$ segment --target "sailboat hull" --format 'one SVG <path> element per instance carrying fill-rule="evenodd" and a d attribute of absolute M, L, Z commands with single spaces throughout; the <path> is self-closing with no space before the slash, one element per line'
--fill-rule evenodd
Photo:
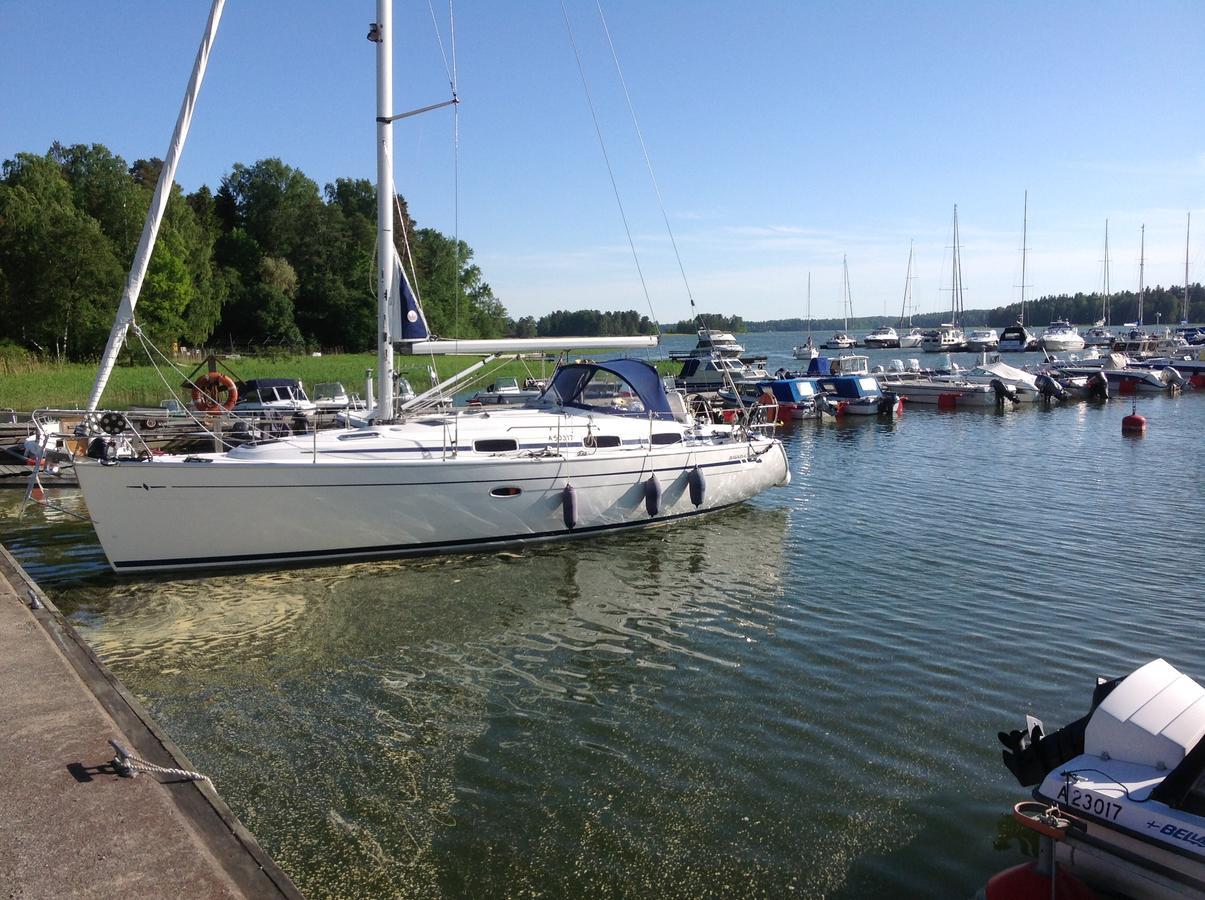
<path fill-rule="evenodd" d="M 790 481 L 785 452 L 778 441 L 760 440 L 751 443 L 657 448 L 651 451 L 539 458 L 478 458 L 376 462 L 229 462 L 220 457 L 196 462 L 127 461 L 107 465 L 83 459 L 76 468 L 100 544 L 114 569 L 120 572 L 231 567 L 436 553 L 552 539 L 655 524 L 708 512 L 738 503 L 767 488 Z M 650 515 L 646 498 L 648 481 L 655 474 L 661 491 L 656 515 Z"/>

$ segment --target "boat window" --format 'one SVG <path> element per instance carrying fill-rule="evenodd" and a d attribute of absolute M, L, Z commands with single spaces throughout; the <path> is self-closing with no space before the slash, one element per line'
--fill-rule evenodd
<path fill-rule="evenodd" d="M 620 438 L 615 435 L 587 435 L 583 440 L 583 446 L 597 448 L 608 448 L 620 446 L 621 442 Z"/>
<path fill-rule="evenodd" d="M 490 496 L 501 498 L 507 498 L 517 496 L 522 493 L 522 489 L 516 486 L 502 486 L 491 489 Z"/>
<path fill-rule="evenodd" d="M 680 433 L 654 433 L 652 436 L 652 443 L 655 445 L 666 445 L 678 443 L 682 441 L 682 437 Z"/>
<path fill-rule="evenodd" d="M 602 369 L 595 369 L 586 383 L 572 400 L 575 404 L 597 409 L 630 413 L 641 413 L 645 411 L 643 403 L 629 384 L 617 375 Z"/>
<path fill-rule="evenodd" d="M 474 442 L 474 450 L 478 452 L 487 453 L 491 453 L 513 451 L 518 449 L 518 445 L 516 439 L 482 439 Z"/>
<path fill-rule="evenodd" d="M 357 431 L 338 436 L 338 441 L 353 441 L 379 437 L 379 433 L 372 431 Z"/>

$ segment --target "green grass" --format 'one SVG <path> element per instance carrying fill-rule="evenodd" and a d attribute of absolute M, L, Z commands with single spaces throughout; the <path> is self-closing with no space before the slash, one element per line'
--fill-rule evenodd
<path fill-rule="evenodd" d="M 0 407 L 28 411 L 38 408 L 83 408 L 97 373 L 96 363 L 61 363 L 28 361 L 21 363 L 9 362 L 0 368 Z M 339 381 L 352 393 L 363 393 L 365 370 L 376 369 L 376 354 L 339 354 L 316 357 L 306 356 L 225 358 L 218 367 L 241 379 L 272 377 L 297 378 L 312 392 L 317 382 Z M 134 406 L 158 406 L 160 401 L 173 395 L 162 379 L 166 378 L 178 396 L 188 399 L 179 386 L 183 377 L 165 368 L 161 374 L 149 365 L 115 367 L 100 405 L 121 410 Z M 434 365 L 441 380 L 453 375 L 480 357 L 454 356 L 418 357 L 397 355 L 394 366 L 420 392 L 431 385 L 427 365 Z M 488 364 L 476 378 L 481 387 L 500 376 L 509 375 L 522 379 L 529 374 L 538 377 L 551 375 L 554 364 L 537 360 L 513 361 Z M 190 360 L 175 363 L 184 375 L 190 374 L 198 361 Z M 678 367 L 658 359 L 657 366 L 664 373 L 675 372 Z"/>

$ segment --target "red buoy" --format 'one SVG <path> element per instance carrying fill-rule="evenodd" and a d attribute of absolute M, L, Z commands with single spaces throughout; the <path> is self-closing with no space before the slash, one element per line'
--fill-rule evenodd
<path fill-rule="evenodd" d="M 1146 418 L 1136 413 L 1136 404 L 1133 404 L 1131 413 L 1123 418 L 1122 423 L 1122 435 L 1140 435 L 1145 433 L 1147 425 Z"/>
<path fill-rule="evenodd" d="M 986 900 L 1046 900 L 1054 895 L 1063 900 L 1094 900 L 1096 895 L 1081 881 L 1062 868 L 1057 869 L 1053 893 L 1049 875 L 1041 873 L 1034 862 L 1019 865 L 996 874 L 989 880 L 984 893 Z"/>

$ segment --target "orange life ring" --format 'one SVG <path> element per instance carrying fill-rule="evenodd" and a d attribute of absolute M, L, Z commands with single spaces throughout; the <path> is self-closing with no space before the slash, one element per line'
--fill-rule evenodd
<path fill-rule="evenodd" d="M 209 372 L 195 380 L 192 395 L 193 405 L 199 410 L 205 412 L 214 412 L 220 409 L 232 410 L 238 400 L 238 392 L 234 380 L 223 373 Z"/>

